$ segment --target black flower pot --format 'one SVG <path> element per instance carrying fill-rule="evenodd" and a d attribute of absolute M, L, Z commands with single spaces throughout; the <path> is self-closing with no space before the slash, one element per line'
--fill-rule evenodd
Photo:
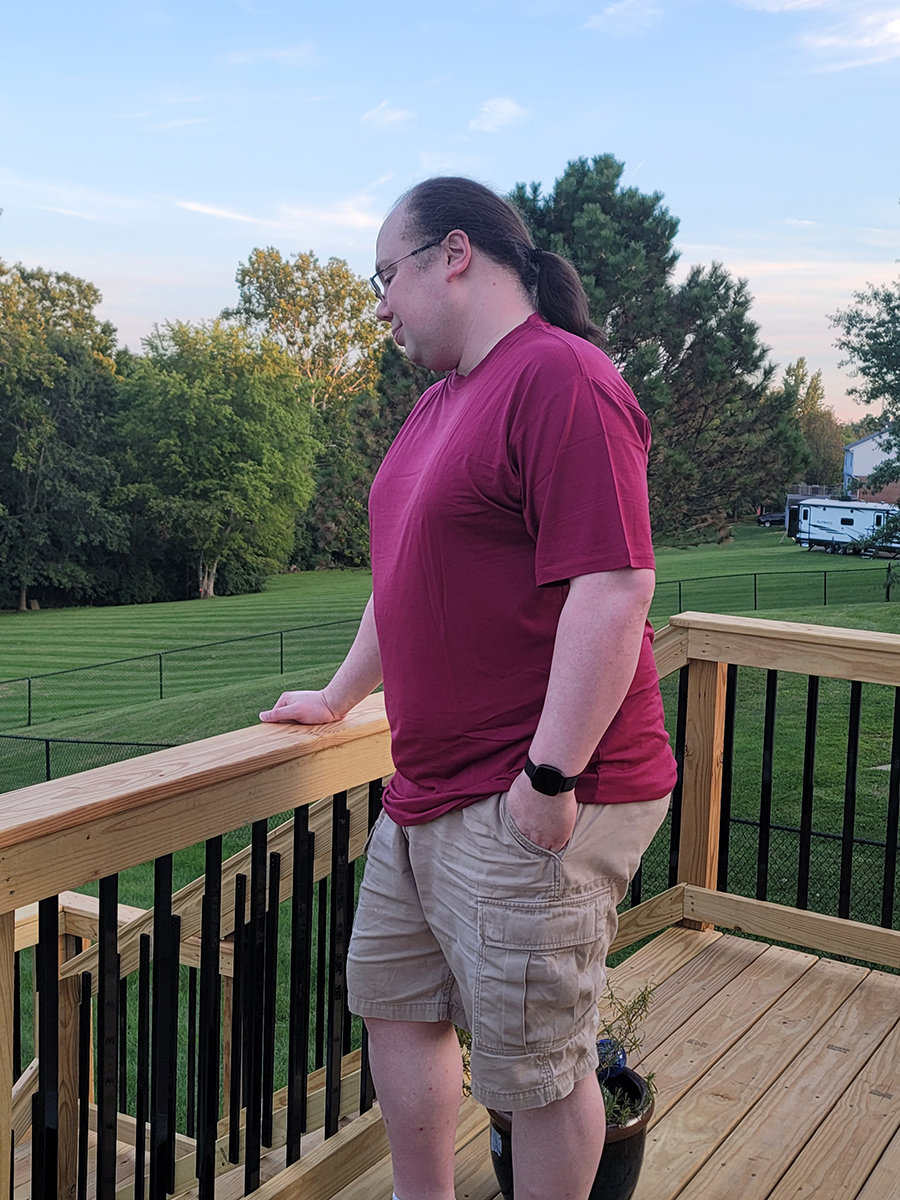
<path fill-rule="evenodd" d="M 620 1074 L 605 1083 L 611 1092 L 622 1091 L 639 1106 L 640 1115 L 625 1125 L 607 1125 L 603 1154 L 588 1200 L 630 1200 L 635 1190 L 642 1165 L 646 1133 L 654 1105 L 645 1081 L 627 1066 Z M 498 1184 L 505 1200 L 514 1200 L 511 1139 L 511 1114 L 489 1110 L 491 1121 L 491 1158 Z"/>

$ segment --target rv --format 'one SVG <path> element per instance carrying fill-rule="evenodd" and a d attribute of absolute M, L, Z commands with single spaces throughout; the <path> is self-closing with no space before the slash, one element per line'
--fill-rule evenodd
<path fill-rule="evenodd" d="M 846 502 L 811 498 L 789 508 L 788 533 L 799 545 L 808 548 L 820 546 L 830 553 L 861 553 L 856 544 L 879 531 L 889 516 L 898 514 L 897 506 L 883 503 Z M 900 553 L 900 544 L 890 544 L 879 548 L 894 554 Z"/>

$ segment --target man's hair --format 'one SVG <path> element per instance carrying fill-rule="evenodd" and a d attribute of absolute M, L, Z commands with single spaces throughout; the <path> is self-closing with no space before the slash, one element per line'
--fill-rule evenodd
<path fill-rule="evenodd" d="M 576 269 L 568 260 L 554 253 L 536 248 L 525 221 L 515 207 L 485 186 L 465 177 L 436 177 L 417 184 L 402 196 L 395 207 L 406 206 L 405 234 L 412 240 L 437 243 L 457 228 L 466 233 L 471 244 L 494 262 L 514 272 L 539 312 L 550 323 L 600 346 L 605 342 L 602 330 L 591 321 L 588 300 Z"/>

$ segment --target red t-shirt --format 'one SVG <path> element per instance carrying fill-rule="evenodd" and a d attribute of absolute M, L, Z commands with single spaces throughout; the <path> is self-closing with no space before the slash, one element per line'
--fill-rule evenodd
<path fill-rule="evenodd" d="M 572 577 L 626 567 L 653 568 L 646 477 L 649 425 L 630 390 L 600 349 L 533 315 L 503 338 L 466 377 L 453 372 L 426 392 L 414 408 L 378 471 L 369 500 L 375 614 L 396 772 L 383 798 L 388 815 L 401 826 L 421 823 L 505 789 L 521 770 L 542 710 L 558 621 Z M 607 803 L 659 799 L 673 787 L 676 768 L 667 738 L 648 622 L 633 685 L 576 786 L 578 801 Z"/>

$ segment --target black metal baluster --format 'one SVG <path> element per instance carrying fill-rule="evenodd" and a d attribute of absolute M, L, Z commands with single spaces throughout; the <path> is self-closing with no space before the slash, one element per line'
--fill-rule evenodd
<path fill-rule="evenodd" d="M 356 860 L 348 862 L 346 882 L 347 929 L 346 936 L 348 949 L 352 933 L 353 921 L 355 913 L 356 875 Z M 345 986 L 344 992 L 343 1033 L 342 1054 L 349 1054 L 352 1048 L 352 1014 L 350 1013 L 348 993 Z"/>
<path fill-rule="evenodd" d="M 169 1179 L 169 1144 L 172 1139 L 169 1127 L 169 1112 L 171 1045 L 178 1032 L 171 1027 L 171 994 L 177 948 L 172 946 L 172 856 L 168 855 L 155 860 L 154 875 L 152 1017 L 150 1099 L 150 1160 L 149 1183 L 150 1200 L 165 1200 Z"/>
<path fill-rule="evenodd" d="M 114 1200 L 116 1188 L 117 1118 L 117 1084 L 119 1061 L 118 1038 L 119 960 L 117 948 L 118 908 L 118 877 L 114 875 L 100 879 L 99 892 L 97 1026 L 97 1148 L 96 1200 Z"/>
<path fill-rule="evenodd" d="M 206 845 L 205 890 L 202 905 L 200 985 L 200 1035 L 198 1061 L 199 1086 L 198 1107 L 197 1156 L 196 1168 L 199 1184 L 199 1200 L 213 1200 L 215 1191 L 216 1146 L 218 1131 L 220 1077 L 219 1072 L 221 1005 L 221 986 L 219 968 L 221 929 L 222 837 L 208 839 Z"/>
<path fill-rule="evenodd" d="M 851 688 L 843 820 L 839 902 L 838 915 L 842 918 L 849 918 L 853 860 L 857 783 L 857 778 L 862 686 L 860 681 L 851 681 Z"/>
<path fill-rule="evenodd" d="M 881 925 L 887 928 L 893 928 L 893 915 L 895 895 L 898 840 L 900 833 L 900 688 L 896 688 L 895 693 L 887 820 L 885 861 L 882 902 Z"/>
<path fill-rule="evenodd" d="M 90 1086 L 91 1026 L 92 1006 L 92 978 L 90 972 L 83 972 L 81 976 L 81 994 L 79 1012 L 78 1091 L 79 1106 L 78 1121 L 78 1157 L 76 1187 L 76 1200 L 87 1200 Z"/>
<path fill-rule="evenodd" d="M 265 933 L 265 972 L 262 1061 L 262 1116 L 261 1139 L 263 1145 L 270 1149 L 273 1142 L 273 1117 L 275 1054 L 275 1037 L 277 974 L 277 955 L 279 920 L 281 855 L 273 852 L 269 857 L 269 891 Z"/>
<path fill-rule="evenodd" d="M 185 1118 L 186 1122 L 186 1135 L 190 1138 L 196 1137 L 196 1114 L 197 1022 L 198 973 L 196 968 L 190 967 L 188 971 L 188 1002 L 186 1108 Z"/>
<path fill-rule="evenodd" d="M 173 1192 L 175 1188 L 176 1126 L 178 1070 L 178 1038 L 179 1023 L 178 1016 L 180 992 L 180 942 L 181 920 L 180 916 L 172 916 L 171 921 L 172 954 L 169 998 L 170 1022 L 173 1033 L 170 1043 L 169 1070 L 168 1117 L 169 1138 L 168 1143 L 168 1192 Z"/>
<path fill-rule="evenodd" d="M 262 1057 L 265 990 L 265 950 L 267 821 L 253 822 L 251 838 L 251 867 L 247 1003 L 245 1007 L 245 1037 L 248 1053 L 248 1086 L 245 1134 L 245 1194 L 258 1189 L 260 1180 L 262 1094 Z"/>
<path fill-rule="evenodd" d="M 21 997 L 21 951 L 16 951 L 14 955 L 13 1022 L 13 1083 L 22 1075 L 22 1047 L 21 1032 L 22 1020 Z"/>
<path fill-rule="evenodd" d="M 150 1104 L 150 999 L 151 995 L 150 964 L 151 939 L 149 935 L 141 934 L 139 944 L 137 1060 L 136 1067 L 136 1121 L 135 1144 L 134 1200 L 144 1200 L 145 1191 L 147 1126 Z"/>
<path fill-rule="evenodd" d="M 760 795 L 759 835 L 757 861 L 756 899 L 767 899 L 771 824 L 774 742 L 778 671 L 768 670 L 766 674 L 766 690 Z"/>
<path fill-rule="evenodd" d="M 724 718 L 723 762 L 719 838 L 717 882 L 717 888 L 722 891 L 728 891 L 728 879 L 734 759 L 734 744 L 737 674 L 737 664 L 728 664 L 726 671 L 726 684 Z"/>
<path fill-rule="evenodd" d="M 306 1112 L 310 1019 L 310 1002 L 314 843 L 314 836 L 308 830 L 308 807 L 294 810 L 289 1032 L 288 1039 L 286 1166 L 300 1159 L 301 1137 L 306 1127 Z"/>
<path fill-rule="evenodd" d="M 677 777 L 672 796 L 670 835 L 669 876 L 668 886 L 672 887 L 677 884 L 683 785 L 683 773 L 685 752 L 687 707 L 689 680 L 689 666 L 680 668 L 676 722 L 676 732 L 674 753 L 677 767 Z"/>
<path fill-rule="evenodd" d="M 127 977 L 121 977 L 121 965 L 117 962 L 117 972 L 119 976 L 118 997 L 118 1013 L 119 1091 L 118 1104 L 120 1112 L 124 1113 L 128 1112 L 128 1071 L 127 1000 L 128 982 Z"/>
<path fill-rule="evenodd" d="M 58 1169 L 59 1100 L 58 1091 L 58 1036 L 59 1032 L 58 965 L 59 913 L 58 897 L 54 896 L 39 902 L 39 938 L 35 956 L 35 970 L 38 993 L 38 1093 L 33 1097 L 32 1122 L 32 1200 L 56 1200 Z"/>
<path fill-rule="evenodd" d="M 813 813 L 818 703 L 819 699 L 819 676 L 810 676 L 808 681 L 803 773 L 801 799 L 801 810 L 796 907 L 806 910 L 808 906 L 811 857 L 812 817 Z"/>
<path fill-rule="evenodd" d="M 371 1109 L 375 1096 L 369 1058 L 368 1033 L 364 1020 L 362 1024 L 360 1089 L 359 1108 L 361 1114 Z M 382 810 L 383 785 L 380 779 L 369 783 L 368 827 L 371 834 L 375 823 Z"/>
<path fill-rule="evenodd" d="M 231 1034 L 231 1053 L 229 1099 L 229 1162 L 236 1164 L 240 1162 L 240 1123 L 243 1075 L 243 999 L 246 889 L 246 875 L 240 874 L 235 877 L 234 910 L 232 1011 Z"/>
<path fill-rule="evenodd" d="M 326 1061 L 325 1114 L 324 1136 L 328 1138 L 337 1132 L 341 1105 L 341 1066 L 346 985 L 346 958 L 349 939 L 349 905 L 346 886 L 349 857 L 349 814 L 346 791 L 333 796 L 332 840 L 329 978 L 330 983 L 329 996 Z"/>
<path fill-rule="evenodd" d="M 319 1069 L 324 1065 L 325 1053 L 326 1008 L 328 957 L 327 930 L 329 882 L 328 876 L 319 880 L 317 892 L 318 913 L 317 911 L 316 982 L 315 1041 L 314 1062 L 315 1069 Z"/>

